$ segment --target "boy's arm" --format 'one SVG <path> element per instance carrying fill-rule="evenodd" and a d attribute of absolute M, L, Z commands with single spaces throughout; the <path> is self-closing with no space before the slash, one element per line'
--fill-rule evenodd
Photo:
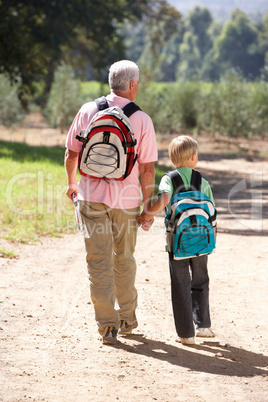
<path fill-rule="evenodd" d="M 161 211 L 169 204 L 171 197 L 171 196 L 169 193 L 165 192 L 163 192 L 160 197 L 146 213 L 144 211 L 138 218 L 138 222 L 139 224 L 143 222 L 144 221 L 150 221 L 155 215 Z"/>

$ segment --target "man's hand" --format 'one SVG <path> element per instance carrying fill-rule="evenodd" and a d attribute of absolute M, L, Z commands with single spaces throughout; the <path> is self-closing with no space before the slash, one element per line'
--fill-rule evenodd
<path fill-rule="evenodd" d="M 66 192 L 66 194 L 72 201 L 72 195 L 74 192 L 77 197 L 78 193 L 78 183 L 72 183 L 74 184 L 69 184 Z"/>
<path fill-rule="evenodd" d="M 76 173 L 79 153 L 67 149 L 65 155 L 65 168 L 68 181 L 68 187 L 66 193 L 66 194 L 72 201 L 72 195 L 74 192 L 77 197 L 78 193 L 78 184 L 76 178 Z"/>
<path fill-rule="evenodd" d="M 149 231 L 149 230 L 152 225 L 154 221 L 154 217 L 153 219 L 152 217 L 150 221 L 146 221 L 142 222 L 141 226 L 144 231 Z"/>
<path fill-rule="evenodd" d="M 143 211 L 141 215 L 137 218 L 138 223 L 139 227 L 140 225 L 144 231 L 149 231 L 150 228 L 154 221 L 154 219 L 151 215 L 146 213 Z"/>

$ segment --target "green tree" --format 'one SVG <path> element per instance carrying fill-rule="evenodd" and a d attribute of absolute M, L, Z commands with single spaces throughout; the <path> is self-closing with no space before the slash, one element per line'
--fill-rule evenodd
<path fill-rule="evenodd" d="M 137 61 L 142 71 L 143 81 L 153 80 L 160 80 L 163 78 L 161 72 L 161 64 L 165 57 L 165 51 L 167 44 L 172 36 L 178 32 L 181 18 L 181 14 L 164 1 L 160 0 L 158 8 L 152 10 L 152 12 L 148 13 L 142 24 L 139 28 L 139 42 L 142 51 L 139 51 L 139 58 L 133 61 Z M 132 44 L 135 44 L 137 40 L 131 31 L 132 40 L 128 41 L 128 45 L 132 48 Z"/>
<path fill-rule="evenodd" d="M 259 50 L 258 41 L 258 30 L 250 21 L 244 13 L 239 10 L 235 10 L 232 14 L 231 20 L 228 21 L 224 26 L 221 34 L 215 44 L 215 60 L 221 64 L 221 70 L 224 71 L 233 68 L 241 70 L 244 76 L 247 77 L 253 78 L 258 76 L 264 64 L 264 57 Z"/>
<path fill-rule="evenodd" d="M 52 82 L 54 70 L 65 55 L 73 60 L 80 55 L 83 51 L 96 74 L 96 79 L 103 79 L 110 63 L 124 56 L 124 47 L 119 28 L 126 19 L 141 19 L 144 15 L 150 21 L 164 9 L 169 7 L 165 0 L 138 0 L 134 2 L 130 0 L 101 0 L 97 1 L 91 0 L 38 0 L 7 0 L 0 0 L 0 72 L 7 72 L 13 80 L 21 79 L 20 97 L 23 103 L 27 104 L 27 94 L 34 94 L 34 82 L 42 79 L 46 81 L 46 93 L 48 93 Z"/>
<path fill-rule="evenodd" d="M 177 76 L 178 79 L 184 79 L 188 80 L 193 78 L 199 76 L 199 72 L 201 67 L 201 55 L 199 49 L 197 45 L 197 37 L 192 32 L 188 31 L 183 35 L 183 41 L 179 48 L 180 60 L 181 60 L 178 67 Z"/>
<path fill-rule="evenodd" d="M 20 122 L 22 120 L 23 116 L 21 105 L 18 96 L 18 84 L 11 85 L 9 78 L 7 74 L 0 74 L 0 123 L 7 126 L 11 126 L 16 123 Z"/>
<path fill-rule="evenodd" d="M 180 58 L 179 47 L 182 42 L 183 36 L 181 30 L 179 32 L 175 32 L 169 39 L 166 44 L 163 48 L 161 55 L 160 74 L 160 80 L 166 82 L 172 82 L 176 81 L 176 76 L 177 66 L 179 62 Z"/>
<path fill-rule="evenodd" d="M 215 48 L 214 44 L 216 41 L 221 32 L 222 27 L 217 23 L 213 22 L 210 26 L 208 30 L 208 33 L 211 39 L 211 43 L 213 43 L 213 45 L 207 52 L 204 56 L 202 62 L 200 74 L 201 79 L 208 81 L 215 81 L 219 79 L 220 77 L 220 64 L 216 61 L 215 52 Z"/>
<path fill-rule="evenodd" d="M 268 11 L 264 16 L 262 21 L 260 30 L 258 38 L 259 40 L 259 45 L 260 49 L 264 56 L 265 60 L 265 65 L 267 69 L 268 67 Z"/>
<path fill-rule="evenodd" d="M 212 41 L 208 30 L 213 21 L 212 16 L 210 12 L 207 8 L 201 8 L 197 6 L 191 11 L 189 13 L 186 20 L 186 30 L 192 32 L 196 37 L 196 44 L 199 50 L 201 58 L 209 51 L 212 46 Z"/>
<path fill-rule="evenodd" d="M 195 7 L 187 16 L 185 23 L 185 31 L 182 43 L 179 48 L 180 61 L 177 74 L 178 78 L 189 79 L 200 76 L 201 71 L 204 59 L 212 47 L 212 38 L 209 29 L 213 21 L 212 17 L 208 9 L 206 8 Z"/>

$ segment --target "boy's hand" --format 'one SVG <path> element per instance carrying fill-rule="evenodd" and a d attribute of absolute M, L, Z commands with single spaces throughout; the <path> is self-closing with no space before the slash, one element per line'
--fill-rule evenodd
<path fill-rule="evenodd" d="M 140 226 L 143 222 L 148 221 L 151 219 L 151 216 L 150 216 L 144 212 L 142 212 L 142 213 L 137 219 L 137 220 Z"/>
<path fill-rule="evenodd" d="M 143 212 L 137 219 L 139 226 L 141 226 L 144 231 L 148 231 L 153 223 L 154 222 L 154 218 L 152 218 L 152 216 Z"/>
<path fill-rule="evenodd" d="M 152 225 L 154 221 L 154 218 L 151 218 L 150 221 L 143 221 L 141 225 L 142 229 L 145 231 L 149 231 L 149 230 Z"/>

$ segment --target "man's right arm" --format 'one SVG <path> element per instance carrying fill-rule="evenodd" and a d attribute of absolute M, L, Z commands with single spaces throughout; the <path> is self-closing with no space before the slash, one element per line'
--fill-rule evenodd
<path fill-rule="evenodd" d="M 68 187 L 66 193 L 67 196 L 71 199 L 72 199 L 72 195 L 74 192 L 77 197 L 78 191 L 78 184 L 76 179 L 76 175 L 78 162 L 78 157 L 79 153 L 77 152 L 71 151 L 71 150 L 67 148 L 65 154 L 65 169 L 67 177 L 68 183 Z"/>
<path fill-rule="evenodd" d="M 142 191 L 143 195 L 144 207 L 144 212 L 147 213 L 151 206 L 152 199 L 154 188 L 155 172 L 154 165 L 153 161 L 149 163 L 141 163 L 140 166 L 140 175 Z M 148 221 L 143 221 L 142 226 L 143 230 L 148 231 L 150 227 L 153 224 L 154 220 L 153 218 Z"/>

